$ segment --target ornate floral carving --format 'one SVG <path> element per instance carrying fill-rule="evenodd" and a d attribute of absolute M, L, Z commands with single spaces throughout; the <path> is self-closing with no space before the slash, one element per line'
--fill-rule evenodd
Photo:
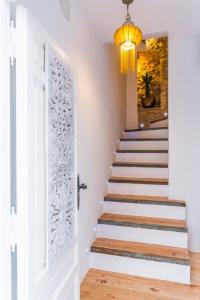
<path fill-rule="evenodd" d="M 72 74 L 68 66 L 62 62 L 62 61 L 52 49 L 49 49 L 48 70 L 48 92 L 49 96 L 48 103 L 48 264 L 50 269 L 54 266 L 58 259 L 62 257 L 70 246 L 73 237 L 74 217 L 74 133 L 74 109 L 73 105 L 74 101 L 74 96 L 73 92 L 74 88 Z"/>

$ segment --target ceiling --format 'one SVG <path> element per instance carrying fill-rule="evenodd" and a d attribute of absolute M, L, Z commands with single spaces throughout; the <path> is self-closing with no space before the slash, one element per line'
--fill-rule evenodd
<path fill-rule="evenodd" d="M 189 37 L 199 35 L 200 31 L 200 0 L 135 0 L 133 6 L 132 4 L 130 10 L 134 23 L 142 29 L 144 36 L 164 34 L 168 33 L 172 36 L 185 37 Z M 126 12 L 126 8 L 121 0 L 79 0 L 83 9 L 84 9 L 88 19 L 94 27 L 100 38 L 103 42 L 108 43 L 112 42 L 113 34 L 116 28 L 120 26 L 123 23 Z"/>

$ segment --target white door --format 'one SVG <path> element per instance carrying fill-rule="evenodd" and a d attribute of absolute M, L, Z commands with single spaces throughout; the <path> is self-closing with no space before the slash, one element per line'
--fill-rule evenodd
<path fill-rule="evenodd" d="M 75 92 L 75 82 L 73 69 L 70 65 L 70 60 L 38 22 L 23 6 L 19 5 L 16 10 L 16 105 L 16 139 L 17 201 L 17 215 L 18 289 L 18 300 L 79 300 L 77 245 L 78 241 L 77 221 L 76 184 L 76 159 Z"/>

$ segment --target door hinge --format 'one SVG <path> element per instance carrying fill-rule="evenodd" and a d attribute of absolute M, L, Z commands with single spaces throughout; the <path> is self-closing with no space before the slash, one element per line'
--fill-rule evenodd
<path fill-rule="evenodd" d="M 11 242 L 10 240 L 11 247 L 11 251 L 14 253 L 16 250 L 17 241 L 16 236 L 16 227 L 17 223 L 16 220 L 17 216 L 16 214 L 16 210 L 14 206 L 12 206 L 11 209 L 11 229 L 10 227 L 11 233 Z"/>
<path fill-rule="evenodd" d="M 15 44 L 16 46 L 16 32 L 15 23 L 12 19 L 10 22 L 10 56 L 9 54 L 10 58 L 10 62 L 11 66 L 14 66 L 15 65 L 16 53 Z"/>

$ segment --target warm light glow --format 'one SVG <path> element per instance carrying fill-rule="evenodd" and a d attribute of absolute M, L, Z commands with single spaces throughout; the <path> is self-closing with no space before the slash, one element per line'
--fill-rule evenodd
<path fill-rule="evenodd" d="M 131 41 L 127 41 L 121 45 L 121 48 L 124 50 L 130 50 L 136 47 L 135 46 Z"/>
<path fill-rule="evenodd" d="M 121 27 L 117 29 L 114 35 L 115 46 L 120 47 L 120 61 L 121 65 L 120 69 L 121 73 L 126 74 L 129 72 L 134 72 L 136 68 L 136 64 L 135 61 L 136 59 L 135 54 L 136 56 L 135 48 L 138 44 L 139 45 L 142 39 L 142 34 L 141 30 L 130 21 L 126 21 Z"/>

